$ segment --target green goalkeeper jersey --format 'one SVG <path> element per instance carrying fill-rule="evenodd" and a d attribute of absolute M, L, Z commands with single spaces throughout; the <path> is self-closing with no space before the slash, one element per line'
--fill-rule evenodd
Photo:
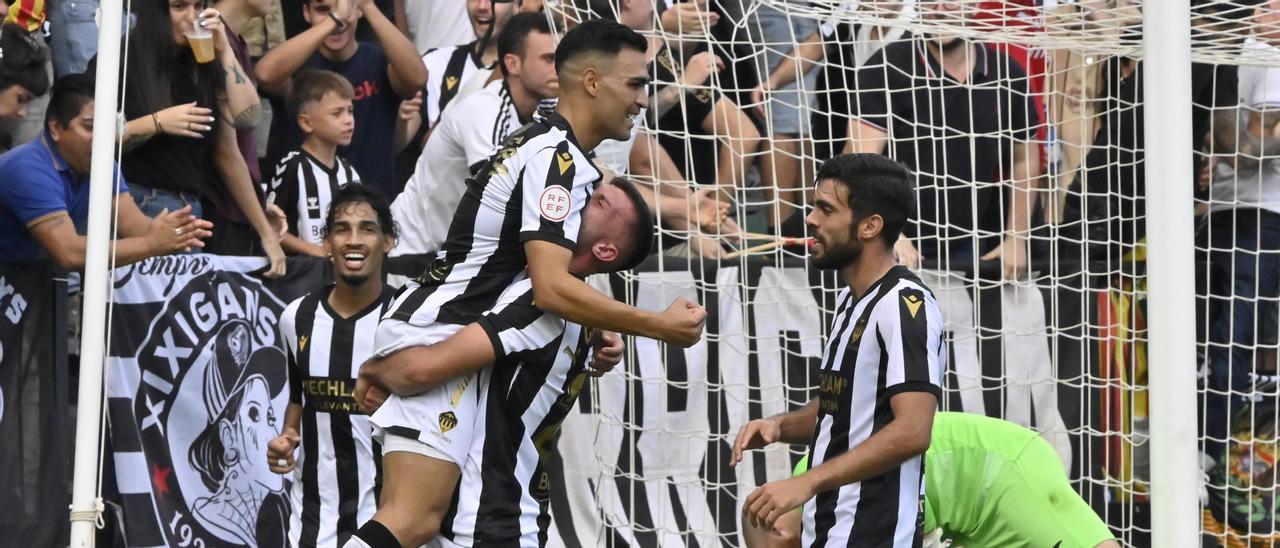
<path fill-rule="evenodd" d="M 926 491 L 925 502 L 925 533 L 941 527 L 945 538 L 952 540 L 955 547 L 1093 547 L 1113 537 L 1104 523 L 1072 488 L 1057 453 L 1035 432 L 1010 422 L 974 414 L 937 412 L 934 419 L 931 444 L 925 456 Z M 796 466 L 797 474 L 807 469 L 807 457 Z"/>

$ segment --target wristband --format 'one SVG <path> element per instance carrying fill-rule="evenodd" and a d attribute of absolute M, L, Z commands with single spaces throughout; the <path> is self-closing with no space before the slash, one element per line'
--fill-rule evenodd
<path fill-rule="evenodd" d="M 156 113 L 152 113 L 151 116 L 153 120 L 157 134 L 164 134 L 163 128 L 159 122 L 158 117 Z"/>

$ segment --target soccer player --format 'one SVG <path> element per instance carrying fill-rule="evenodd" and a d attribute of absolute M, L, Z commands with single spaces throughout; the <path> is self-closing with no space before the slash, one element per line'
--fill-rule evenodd
<path fill-rule="evenodd" d="M 439 345 L 411 347 L 384 359 L 373 359 L 362 367 L 355 398 L 369 411 L 389 392 L 402 396 L 422 393 L 466 374 L 480 387 L 479 403 L 472 425 L 474 434 L 457 487 L 437 479 L 425 487 L 436 493 L 433 513 L 445 516 L 438 524 L 440 546 L 543 546 L 549 523 L 549 483 L 544 458 L 550 452 L 562 422 L 574 404 L 587 374 L 604 374 L 621 360 L 623 343 L 615 334 L 585 329 L 535 308 L 528 279 L 512 287 L 520 297 L 496 313 L 488 314 Z M 616 177 L 595 192 L 583 213 L 583 229 L 569 269 L 579 275 L 632 269 L 648 254 L 653 226 L 641 192 L 628 180 Z M 587 368 L 588 346 L 593 348 L 590 373 Z"/>
<path fill-rule="evenodd" d="M 406 229 L 394 255 L 435 253 L 444 241 L 455 210 L 466 188 L 466 179 L 482 166 L 493 151 L 515 131 L 531 121 L 540 101 L 555 97 L 558 92 L 558 81 L 554 67 L 555 43 L 545 14 L 526 13 L 513 16 L 496 39 L 504 77 L 463 98 L 448 108 L 437 124 L 403 192 L 392 204 L 393 213 Z"/>
<path fill-rule="evenodd" d="M 528 278 L 533 291 L 526 297 L 542 311 L 577 324 L 658 339 L 688 347 L 698 341 L 707 312 L 687 299 L 679 299 L 661 314 L 642 311 L 602 295 L 568 270 L 582 229 L 582 212 L 602 175 L 585 154 L 606 138 L 627 139 L 634 117 L 647 103 L 643 37 L 616 23 L 595 20 L 566 33 L 555 54 L 561 96 L 556 111 L 541 116 L 508 138 L 469 182 L 450 227 L 449 234 L 432 267 L 398 295 L 378 327 L 375 356 L 384 357 L 406 348 L 439 343 L 489 311 L 496 311 L 525 296 L 512 286 Z M 430 522 L 439 519 L 423 509 L 441 506 L 439 500 L 428 500 L 432 485 L 456 483 L 469 446 L 480 387 L 466 374 L 428 392 L 410 397 L 390 396 L 371 419 L 386 451 L 384 470 L 387 480 L 379 511 L 352 539 L 351 546 L 416 546 L 434 534 Z"/>
<path fill-rule="evenodd" d="M 285 344 L 289 371 L 290 401 L 281 435 L 269 443 L 267 456 L 272 472 L 294 474 L 290 497 L 292 508 L 288 532 L 291 547 L 336 547 L 344 544 L 360 524 L 372 517 L 376 508 L 375 485 L 380 454 L 372 440 L 368 419 L 351 397 L 360 365 L 373 353 L 374 334 L 381 314 L 391 298 L 391 289 L 383 284 L 382 265 L 385 254 L 396 244 L 396 231 L 388 205 L 372 187 L 351 184 L 335 192 L 325 223 L 323 244 L 334 270 L 335 284 L 300 298 L 287 307 L 278 324 Z M 295 449 L 303 447 L 295 461 Z"/>
<path fill-rule="evenodd" d="M 1057 453 L 1046 441 L 1035 432 L 1013 423 L 976 414 L 941 412 L 935 415 L 930 446 L 925 456 L 925 467 L 929 471 L 925 502 L 925 546 L 942 546 L 941 540 L 969 548 L 1018 546 L 1076 548 L 1120 548 L 1107 526 L 1072 488 Z M 800 512 L 792 512 L 775 522 L 773 531 L 744 527 L 747 548 L 787 548 L 799 546 Z M 803 474 L 808 467 L 807 456 L 796 466 L 796 475 Z"/>
<path fill-rule="evenodd" d="M 740 460 L 741 452 L 775 442 L 809 443 L 814 468 L 802 476 L 763 485 L 745 499 L 742 512 L 751 525 L 772 528 L 775 520 L 804 504 L 803 539 L 805 546 L 918 546 L 922 538 L 924 475 L 923 454 L 929 446 L 933 417 L 939 396 L 946 349 L 942 343 L 943 321 L 937 301 L 926 286 L 894 258 L 893 247 L 913 207 L 913 191 L 908 170 L 879 154 L 846 154 L 829 159 L 818 169 L 814 209 L 805 220 L 815 238 L 810 257 L 814 267 L 837 270 L 848 287 L 839 294 L 830 337 L 825 346 L 818 378 L 818 398 L 796 411 L 748 423 L 740 432 L 734 450 L 733 464 Z"/>

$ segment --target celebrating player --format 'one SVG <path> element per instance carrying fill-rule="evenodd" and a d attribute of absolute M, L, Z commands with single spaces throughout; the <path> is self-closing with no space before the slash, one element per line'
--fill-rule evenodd
<path fill-rule="evenodd" d="M 539 310 L 571 322 L 610 331 L 620 331 L 689 346 L 700 338 L 706 310 L 683 298 L 659 315 L 617 302 L 596 291 L 568 270 L 582 225 L 582 212 L 602 174 L 585 155 L 605 138 L 627 139 L 635 115 L 647 104 L 643 37 L 616 23 L 598 21 L 581 25 L 567 33 L 557 48 L 555 58 L 561 96 L 557 109 L 511 135 L 470 181 L 432 268 L 398 295 L 378 327 L 375 356 L 384 357 L 406 348 L 439 343 L 490 311 L 499 312 L 517 299 L 528 298 Z M 427 393 L 406 397 L 391 395 L 371 418 L 384 449 L 385 488 L 377 514 L 347 544 L 353 547 L 416 546 L 430 539 L 443 516 L 432 510 L 449 506 L 430 486 L 455 484 L 471 444 L 470 433 L 483 389 L 472 375 L 462 375 Z M 517 285 L 527 278 L 532 290 L 526 294 Z"/>
<path fill-rule="evenodd" d="M 300 298 L 286 308 L 279 325 L 288 353 L 290 398 L 281 435 L 270 442 L 267 455 L 272 472 L 295 474 L 290 497 L 292 508 L 288 533 L 291 547 L 338 547 L 376 510 L 374 490 L 378 453 L 372 442 L 368 419 L 347 395 L 352 393 L 360 365 L 372 354 L 374 335 L 380 316 L 392 293 L 382 282 L 382 261 L 396 241 L 396 233 L 389 207 L 378 192 L 367 186 L 348 185 L 335 192 L 324 226 L 323 245 L 334 268 L 335 284 Z M 301 470 L 295 470 L 295 450 L 301 444 Z"/>
<path fill-rule="evenodd" d="M 772 528 L 775 521 L 803 503 L 803 539 L 806 546 L 845 546 L 853 541 L 870 546 L 918 546 L 922 538 L 923 454 L 929 446 L 933 417 L 939 396 L 946 349 L 942 342 L 943 323 L 938 303 L 921 281 L 896 261 L 892 248 L 914 205 L 910 175 L 904 167 L 878 154 L 846 154 L 829 159 L 818 170 L 814 206 L 806 221 L 815 240 L 810 259 L 817 268 L 837 269 L 848 287 L 841 292 L 818 377 L 819 397 L 799 410 L 746 424 L 735 442 L 733 464 L 741 459 L 741 452 L 778 441 L 809 444 L 814 468 L 804 475 L 762 486 L 744 500 L 743 512 L 751 525 Z"/>

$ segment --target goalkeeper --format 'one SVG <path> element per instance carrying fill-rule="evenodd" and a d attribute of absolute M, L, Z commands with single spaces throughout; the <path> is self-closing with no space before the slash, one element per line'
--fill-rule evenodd
<path fill-rule="evenodd" d="M 941 546 L 940 539 L 951 540 L 951 546 L 968 547 L 1120 548 L 1105 524 L 1072 488 L 1055 450 L 1035 432 L 1009 422 L 974 414 L 943 412 L 935 413 L 931 444 L 925 455 L 926 484 L 925 517 L 926 546 Z M 800 546 L 801 509 L 779 518 L 772 531 L 754 528 L 744 521 L 744 534 L 748 548 Z M 769 418 L 750 422 L 740 432 L 734 446 L 733 462 L 740 462 L 743 450 L 750 449 L 753 437 L 770 443 L 778 435 Z M 808 456 L 796 466 L 797 477 L 807 471 Z"/>

